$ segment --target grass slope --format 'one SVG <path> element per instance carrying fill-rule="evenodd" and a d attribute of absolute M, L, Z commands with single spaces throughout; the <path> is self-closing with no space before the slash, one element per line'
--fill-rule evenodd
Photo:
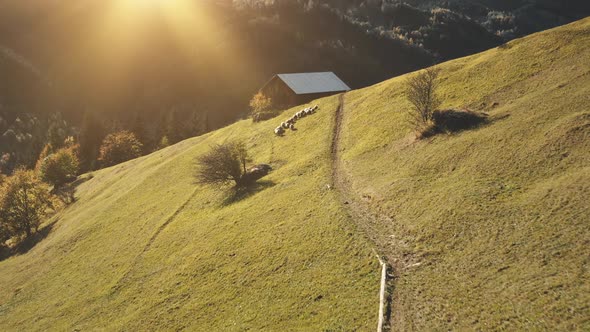
<path fill-rule="evenodd" d="M 187 330 L 210 331 L 267 330 L 301 330 L 328 331 L 373 329 L 377 319 L 379 279 L 379 266 L 369 244 L 355 230 L 330 188 L 330 145 L 336 97 L 320 100 L 321 111 L 297 123 L 299 130 L 280 138 L 274 137 L 273 130 L 277 120 L 259 124 L 243 121 L 205 136 L 188 140 L 140 159 L 94 173 L 92 178 L 78 188 L 79 201 L 54 218 L 51 234 L 26 254 L 0 262 L 0 331 L 97 329 L 116 330 Z M 213 188 L 196 185 L 193 179 L 195 157 L 206 151 L 210 145 L 231 138 L 245 139 L 256 162 L 271 162 L 277 169 L 266 178 L 251 196 L 234 201 Z"/>
<path fill-rule="evenodd" d="M 407 103 L 403 95 L 405 75 L 366 89 L 351 92 L 347 95 L 341 137 L 343 167 L 352 180 L 354 191 L 369 201 L 373 209 L 392 218 L 393 234 L 388 234 L 390 250 L 395 251 L 399 276 L 396 282 L 393 325 L 399 330 L 590 330 L 590 283 L 589 264 L 590 224 L 590 18 L 570 25 L 534 35 L 486 52 L 440 65 L 443 107 L 465 107 L 490 113 L 491 122 L 479 128 L 452 135 L 441 135 L 422 141 L 414 141 L 407 125 Z"/>
<path fill-rule="evenodd" d="M 79 201 L 50 221 L 50 235 L 26 254 L 0 262 L 0 330 L 95 329 L 120 330 L 369 330 L 375 328 L 378 284 L 378 264 L 370 248 L 341 207 L 338 194 L 330 189 L 330 146 L 338 97 L 320 99 L 321 112 L 298 123 L 299 130 L 279 139 L 271 134 L 277 120 L 256 124 L 244 121 L 202 137 L 191 139 L 151 155 L 97 173 L 78 188 Z M 590 193 L 590 112 L 590 18 L 574 24 L 519 40 L 497 49 L 441 65 L 445 106 L 489 111 L 492 122 L 478 129 L 416 142 L 406 124 L 403 76 L 347 95 L 341 134 L 342 169 L 350 176 L 352 189 L 368 201 L 374 210 L 391 217 L 394 234 L 383 234 L 396 254 L 398 274 L 394 296 L 394 322 L 396 330 L 556 330 L 589 328 L 588 250 L 590 213 L 585 199 Z M 193 184 L 193 160 L 213 143 L 236 137 L 245 139 L 257 162 L 271 162 L 277 170 L 264 180 L 253 195 L 233 202 L 218 191 Z"/>

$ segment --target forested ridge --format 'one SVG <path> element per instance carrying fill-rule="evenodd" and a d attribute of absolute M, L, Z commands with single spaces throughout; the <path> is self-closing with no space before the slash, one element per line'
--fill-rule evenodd
<path fill-rule="evenodd" d="M 0 146 L 2 172 L 9 172 L 19 165 L 32 166 L 47 140 L 74 136 L 88 152 L 87 159 L 96 158 L 101 140 L 109 133 L 125 129 L 134 132 L 143 143 L 145 153 L 228 124 L 247 114 L 249 99 L 270 76 L 279 72 L 334 71 L 353 88 L 359 88 L 438 62 L 488 49 L 512 38 L 571 21 L 590 12 L 585 1 L 486 1 L 475 3 L 467 1 L 371 1 L 299 0 L 267 1 L 194 1 L 199 15 L 172 23 L 158 12 L 133 15 L 113 15 L 114 1 L 57 1 L 29 2 L 6 0 L 0 3 Z M 98 167 L 89 159 L 82 169 Z M 175 23 L 182 32 L 182 37 L 172 28 Z"/>

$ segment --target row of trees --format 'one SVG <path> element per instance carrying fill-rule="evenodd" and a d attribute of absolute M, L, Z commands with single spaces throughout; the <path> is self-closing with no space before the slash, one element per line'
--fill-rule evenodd
<path fill-rule="evenodd" d="M 63 119 L 60 113 L 55 113 L 43 119 L 31 114 L 25 114 L 12 119 L 5 115 L 0 114 L 0 173 L 9 174 L 20 165 L 31 169 L 34 166 L 45 144 L 49 143 L 53 146 L 60 147 L 68 136 L 74 136 L 76 131 Z"/>
<path fill-rule="evenodd" d="M 58 113 L 43 121 L 32 115 L 21 116 L 11 121 L 0 117 L 0 130 L 2 138 L 0 144 L 0 247 L 5 246 L 8 239 L 13 239 L 12 243 L 16 244 L 29 238 L 37 232 L 42 221 L 48 214 L 73 200 L 73 186 L 69 184 L 76 179 L 78 174 L 103 167 L 109 167 L 138 157 L 186 138 L 201 134 L 208 130 L 205 118 L 197 114 L 183 115 L 171 111 L 164 116 L 159 126 L 147 126 L 140 116 L 136 116 L 127 129 L 119 123 L 108 124 L 89 113 L 85 116 L 82 126 L 78 129 L 72 126 Z"/>
<path fill-rule="evenodd" d="M 64 198 L 60 199 L 58 194 L 62 188 L 75 179 L 80 170 L 80 158 L 81 146 L 70 136 L 62 142 L 56 141 L 45 145 L 33 170 L 28 170 L 23 167 L 17 168 L 11 176 L 0 175 L 0 247 L 4 246 L 8 239 L 13 238 L 17 243 L 24 239 L 28 239 L 37 232 L 43 218 L 49 213 L 70 202 Z M 142 150 L 142 145 L 132 132 L 126 131 L 121 131 L 107 135 L 100 146 L 98 160 L 102 166 L 110 166 L 141 156 Z"/>
<path fill-rule="evenodd" d="M 176 143 L 185 139 L 203 134 L 209 131 L 207 114 L 192 112 L 171 111 L 164 114 L 161 120 L 150 124 L 141 115 L 137 114 L 127 126 L 119 122 L 115 122 L 108 125 L 90 113 L 86 115 L 83 121 L 79 136 L 81 167 L 82 171 L 87 171 L 109 166 L 149 153 Z M 102 150 L 109 151 L 103 146 L 121 146 L 122 150 L 116 150 L 116 156 L 110 157 L 104 154 Z"/>
<path fill-rule="evenodd" d="M 69 137 L 61 148 L 53 150 L 51 143 L 47 143 L 34 171 L 19 167 L 11 176 L 0 175 L 0 247 L 4 246 L 9 239 L 13 239 L 15 243 L 31 238 L 37 232 L 44 218 L 68 202 L 60 199 L 56 193 L 69 182 L 73 180 L 79 169 L 78 154 L 80 150 L 78 145 Z M 199 157 L 197 161 L 198 167 L 196 177 L 199 182 L 205 184 L 221 185 L 233 182 L 238 189 L 243 188 L 266 176 L 271 169 L 269 165 L 262 164 L 248 169 L 247 165 L 251 162 L 245 143 L 240 141 L 230 141 L 212 147 L 209 152 Z M 114 164 L 127 160 L 132 156 L 140 156 L 142 145 L 131 132 L 123 131 L 108 135 L 100 149 L 100 155 L 99 160 L 107 165 Z"/>
<path fill-rule="evenodd" d="M 38 160 L 64 147 L 68 138 L 74 139 L 78 145 L 76 152 L 79 158 L 79 172 L 84 172 L 112 165 L 122 158 L 118 157 L 113 161 L 100 157 L 101 147 L 109 135 L 125 131 L 132 134 L 138 142 L 133 142 L 134 147 L 139 147 L 139 155 L 147 154 L 187 138 L 199 135 L 208 131 L 207 116 L 196 112 L 182 112 L 172 111 L 163 114 L 161 120 L 147 123 L 141 115 L 137 115 L 128 121 L 106 121 L 88 112 L 79 127 L 74 126 L 64 119 L 60 113 L 53 114 L 45 119 L 41 119 L 35 115 L 27 114 L 10 119 L 0 113 L 0 173 L 9 175 L 16 169 L 20 167 L 31 169 L 37 166 Z M 129 150 L 131 157 L 137 157 L 137 148 Z"/>

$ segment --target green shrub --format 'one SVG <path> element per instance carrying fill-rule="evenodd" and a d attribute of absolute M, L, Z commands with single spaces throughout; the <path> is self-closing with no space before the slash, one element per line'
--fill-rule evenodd
<path fill-rule="evenodd" d="M 74 150 L 75 146 L 70 148 L 63 148 L 39 161 L 39 173 L 42 180 L 57 187 L 59 187 L 75 177 L 79 169 L 79 161 Z"/>
<path fill-rule="evenodd" d="M 122 131 L 107 135 L 100 148 L 100 153 L 99 160 L 102 166 L 106 167 L 118 164 L 141 156 L 143 147 L 142 143 L 138 140 L 134 134 L 128 131 Z"/>

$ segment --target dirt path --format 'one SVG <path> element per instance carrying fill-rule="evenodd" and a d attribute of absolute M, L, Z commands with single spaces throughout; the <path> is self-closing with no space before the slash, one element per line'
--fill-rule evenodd
<path fill-rule="evenodd" d="M 342 125 L 343 121 L 346 117 L 345 106 L 345 94 L 341 94 L 338 108 L 335 114 L 336 119 L 331 147 L 332 157 L 332 179 L 334 188 L 338 191 L 342 202 L 348 211 L 358 228 L 374 243 L 380 257 L 391 266 L 395 271 L 396 263 L 393 258 L 395 255 L 392 251 L 391 239 L 392 229 L 387 225 L 392 225 L 393 220 L 387 216 L 375 214 L 371 209 L 367 200 L 358 193 L 352 188 L 352 179 L 346 170 L 346 163 L 341 159 L 342 150 L 341 139 Z M 386 320 L 389 324 L 384 327 L 384 331 L 390 331 L 392 318 L 391 311 L 391 297 L 395 284 L 394 271 L 389 271 L 387 304 L 385 316 Z"/>
<path fill-rule="evenodd" d="M 153 244 L 157 238 L 167 226 L 171 224 L 175 219 L 185 208 L 191 200 L 195 197 L 198 192 L 197 188 L 195 188 L 185 201 L 167 218 L 164 221 L 156 230 L 152 235 L 140 253 L 135 257 L 127 271 L 117 281 L 110 291 L 114 293 L 119 290 L 125 282 L 129 279 L 132 272 L 140 261 L 142 260 L 144 255 L 148 252 Z"/>

